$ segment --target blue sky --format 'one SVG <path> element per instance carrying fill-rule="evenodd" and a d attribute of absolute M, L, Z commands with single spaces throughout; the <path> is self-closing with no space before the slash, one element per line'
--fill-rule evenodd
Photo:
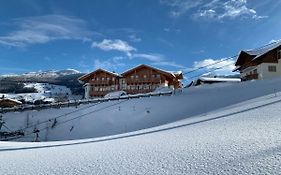
<path fill-rule="evenodd" d="M 255 48 L 281 38 L 280 30 L 281 26 L 281 1 L 267 0 L 268 1 L 252 0 L 139 0 L 85 0 L 81 1 L 73 0 L 47 0 L 43 1 L 33 0 L 11 0 L 1 1 L 0 12 L 0 74 L 19 73 L 42 70 L 57 70 L 71 68 L 84 72 L 92 71 L 97 68 L 104 68 L 112 71 L 121 72 L 133 66 L 144 63 L 168 70 L 190 70 L 236 54 L 242 49 Z M 228 73 L 234 67 L 230 65 L 225 67 L 220 73 Z M 230 60 L 221 63 L 217 66 L 232 64 L 235 60 Z"/>

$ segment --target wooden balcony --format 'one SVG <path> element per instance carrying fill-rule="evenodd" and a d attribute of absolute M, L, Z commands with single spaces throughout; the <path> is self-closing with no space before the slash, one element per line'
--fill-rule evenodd
<path fill-rule="evenodd" d="M 166 80 L 161 80 L 161 78 L 137 78 L 137 79 L 135 78 L 133 79 L 126 79 L 126 83 L 128 84 L 132 84 L 141 83 L 141 84 L 146 83 L 160 83 L 160 82 L 162 83 Z"/>
<path fill-rule="evenodd" d="M 117 82 L 110 80 L 93 80 L 89 82 L 91 85 L 112 85 L 119 84 Z"/>
<path fill-rule="evenodd" d="M 248 75 L 242 78 L 242 81 L 245 81 L 258 79 L 258 74 L 251 74 L 249 75 Z"/>

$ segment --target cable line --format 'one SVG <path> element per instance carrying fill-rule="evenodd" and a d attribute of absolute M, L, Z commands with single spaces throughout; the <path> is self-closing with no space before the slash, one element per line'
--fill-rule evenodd
<path fill-rule="evenodd" d="M 223 59 L 220 60 L 213 63 L 208 64 L 197 68 L 186 72 L 183 71 L 183 75 L 189 74 L 205 68 L 215 65 L 220 63 L 234 58 L 240 55 L 238 54 L 236 55 L 234 55 L 234 56 Z M 264 48 L 272 45 L 277 43 L 281 43 L 281 42 L 272 42 L 274 43 L 270 43 L 254 49 L 251 49 L 251 51 L 254 50 L 259 50 L 264 49 Z"/>

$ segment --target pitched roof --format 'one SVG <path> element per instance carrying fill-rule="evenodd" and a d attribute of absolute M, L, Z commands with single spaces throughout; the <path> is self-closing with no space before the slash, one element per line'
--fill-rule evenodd
<path fill-rule="evenodd" d="M 15 99 L 8 98 L 4 97 L 6 98 L 0 99 L 0 102 L 8 102 L 8 101 L 17 103 L 18 104 L 22 104 L 22 102 Z"/>
<path fill-rule="evenodd" d="M 261 48 L 248 50 L 245 50 L 243 51 L 250 55 L 255 56 L 252 60 L 254 60 L 262 56 L 270 51 L 275 49 L 279 47 L 280 45 L 281 47 L 281 41 L 277 41 L 279 42 L 275 42 L 267 45 Z"/>
<path fill-rule="evenodd" d="M 94 71 L 82 76 L 77 79 L 81 81 L 82 81 L 86 79 L 92 75 L 100 71 L 105 72 L 109 74 L 113 75 L 117 77 L 121 77 L 121 75 L 117 73 L 113 72 L 103 69 L 98 69 Z"/>
<path fill-rule="evenodd" d="M 141 67 L 145 67 L 155 70 L 164 74 L 169 75 L 175 77 L 176 77 L 182 74 L 182 71 L 167 71 L 162 69 L 156 68 L 155 67 L 143 64 L 139 64 L 141 65 L 138 65 L 128 70 L 124 71 L 121 75 L 123 75 L 127 74 L 136 69 Z"/>
<path fill-rule="evenodd" d="M 260 58 L 269 52 L 281 46 L 281 39 L 280 41 L 272 43 L 269 44 L 263 47 L 257 49 L 241 50 L 235 64 L 236 68 L 232 71 L 236 71 L 239 70 L 246 60 L 250 61 L 254 61 Z"/>

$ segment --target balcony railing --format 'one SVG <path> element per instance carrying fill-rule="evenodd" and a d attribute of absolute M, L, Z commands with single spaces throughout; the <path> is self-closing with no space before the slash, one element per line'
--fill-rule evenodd
<path fill-rule="evenodd" d="M 91 80 L 89 83 L 93 85 L 110 85 L 119 84 L 115 82 L 116 81 L 108 80 Z"/>
<path fill-rule="evenodd" d="M 166 80 L 161 80 L 161 78 L 136 78 L 132 79 L 126 79 L 126 83 L 128 84 L 141 83 L 161 83 L 159 82 L 164 83 L 165 81 Z"/>

